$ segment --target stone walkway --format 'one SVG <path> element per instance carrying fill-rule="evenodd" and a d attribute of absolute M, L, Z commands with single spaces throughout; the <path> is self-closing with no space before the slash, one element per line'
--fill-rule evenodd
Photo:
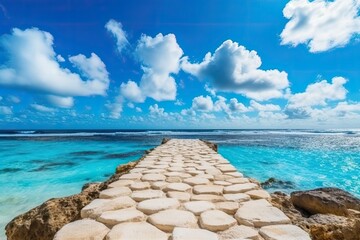
<path fill-rule="evenodd" d="M 110 184 L 108 188 L 100 193 L 100 198 L 93 201 L 81 210 L 82 219 L 65 225 L 55 236 L 54 240 L 77 240 L 84 239 L 103 240 L 153 240 L 184 240 L 249 239 L 282 240 L 310 240 L 309 235 L 301 229 L 291 224 L 290 219 L 281 211 L 270 204 L 267 200 L 270 196 L 256 184 L 251 182 L 240 173 L 225 159 L 200 140 L 177 140 L 173 139 L 165 144 L 159 146 L 145 157 L 139 164 L 127 174 L 122 175 L 119 180 Z"/>

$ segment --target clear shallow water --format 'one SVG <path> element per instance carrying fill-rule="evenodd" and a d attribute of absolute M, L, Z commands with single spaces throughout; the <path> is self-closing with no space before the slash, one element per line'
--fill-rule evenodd
<path fill-rule="evenodd" d="M 227 130 L 180 131 L 84 131 L 80 132 L 70 131 L 66 132 L 61 131 L 21 132 L 12 131 L 0 132 L 0 228 L 4 229 L 5 225 L 14 217 L 38 205 L 49 198 L 65 196 L 78 193 L 83 185 L 88 182 L 103 181 L 114 172 L 117 165 L 139 158 L 145 150 L 160 144 L 162 137 L 187 138 L 198 138 L 210 140 L 219 144 L 219 152 L 243 173 L 249 177 L 264 181 L 271 177 L 288 182 L 286 186 L 280 185 L 268 190 L 273 191 L 281 190 L 288 193 L 295 190 L 310 189 L 325 186 L 335 186 L 346 190 L 360 197 L 360 131 L 356 130 L 341 131 L 337 130 L 326 131 L 296 130 L 245 130 L 241 131 Z M 4 231 L 0 231 L 0 239 L 5 239 Z"/>

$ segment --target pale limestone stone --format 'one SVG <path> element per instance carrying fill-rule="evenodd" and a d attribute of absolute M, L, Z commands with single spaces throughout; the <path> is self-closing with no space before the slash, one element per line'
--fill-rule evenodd
<path fill-rule="evenodd" d="M 146 170 L 147 170 L 147 167 L 143 167 L 137 166 L 137 167 L 130 170 L 129 173 L 141 173 Z"/>
<path fill-rule="evenodd" d="M 182 182 L 182 178 L 180 177 L 167 177 L 166 180 L 166 182 L 171 183 L 181 183 Z"/>
<path fill-rule="evenodd" d="M 166 232 L 172 232 L 175 226 L 176 227 L 196 228 L 198 227 L 197 223 L 197 219 L 194 214 L 188 211 L 180 210 L 170 209 L 168 210 L 160 211 L 160 212 L 150 215 L 148 219 L 149 222 L 161 230 L 162 230 Z"/>
<path fill-rule="evenodd" d="M 235 172 L 237 171 L 235 167 L 230 164 L 219 164 L 221 165 L 216 165 L 217 168 L 224 173 L 231 172 Z"/>
<path fill-rule="evenodd" d="M 167 185 L 164 189 L 165 192 L 170 191 L 174 191 L 187 192 L 191 191 L 191 186 L 185 183 L 171 183 Z"/>
<path fill-rule="evenodd" d="M 191 201 L 183 204 L 184 208 L 189 211 L 190 211 L 196 215 L 200 215 L 203 212 L 208 210 L 212 210 L 216 208 L 215 207 L 214 203 L 206 201 Z"/>
<path fill-rule="evenodd" d="M 214 167 L 207 169 L 205 171 L 206 174 L 210 174 L 214 176 L 215 175 L 221 175 L 222 173 L 220 170 Z"/>
<path fill-rule="evenodd" d="M 254 240 L 258 240 L 259 238 L 259 236 L 258 231 L 250 227 L 242 225 L 236 225 L 222 232 L 218 233 L 221 240 L 249 239 Z"/>
<path fill-rule="evenodd" d="M 84 218 L 96 218 L 106 211 L 116 210 L 126 208 L 133 207 L 137 204 L 134 200 L 127 196 L 123 196 L 125 197 L 120 197 L 112 199 L 96 199 L 86 206 L 81 210 L 81 217 Z"/>
<path fill-rule="evenodd" d="M 223 196 L 208 194 L 201 194 L 197 195 L 193 195 L 191 198 L 191 201 L 203 201 L 218 202 L 225 201 L 224 197 Z"/>
<path fill-rule="evenodd" d="M 167 171 L 164 169 L 150 169 L 142 172 L 144 174 L 161 174 Z"/>
<path fill-rule="evenodd" d="M 273 226 L 266 226 L 261 228 L 259 232 L 262 237 L 266 240 L 288 240 L 292 239 L 301 240 L 308 240 L 312 239 L 307 235 L 309 234 L 300 228 L 294 225 L 275 225 Z"/>
<path fill-rule="evenodd" d="M 246 178 L 233 178 L 226 180 L 226 181 L 233 184 L 240 184 L 249 183 L 249 180 Z"/>
<path fill-rule="evenodd" d="M 127 173 L 129 174 L 125 174 L 119 177 L 121 178 L 118 179 L 131 180 L 139 180 L 142 176 L 142 174 L 140 173 Z"/>
<path fill-rule="evenodd" d="M 234 177 L 243 178 L 244 177 L 242 173 L 238 172 L 229 172 L 224 174 L 232 176 Z"/>
<path fill-rule="evenodd" d="M 149 189 L 150 187 L 150 183 L 148 182 L 134 182 L 134 183 L 130 185 L 130 189 L 134 191 L 138 190 L 142 190 Z"/>
<path fill-rule="evenodd" d="M 123 196 L 127 196 L 131 194 L 132 191 L 127 187 L 115 187 L 117 188 L 112 188 L 106 189 L 100 192 L 99 198 L 106 199 L 119 197 Z"/>
<path fill-rule="evenodd" d="M 144 239 L 159 240 L 168 240 L 168 235 L 162 231 L 150 224 L 145 222 L 133 222 L 129 223 L 122 223 L 115 226 L 111 230 L 106 237 L 106 240 L 140 240 Z"/>
<path fill-rule="evenodd" d="M 226 181 L 226 180 L 234 178 L 233 176 L 223 174 L 221 175 L 216 175 L 214 176 L 214 180 L 222 181 Z"/>
<path fill-rule="evenodd" d="M 183 179 L 187 178 L 191 178 L 193 176 L 189 174 L 184 172 L 185 173 L 183 173 L 178 177 L 181 177 Z"/>
<path fill-rule="evenodd" d="M 235 184 L 230 186 L 224 187 L 224 193 L 228 194 L 235 193 L 243 193 L 252 190 L 257 189 L 258 187 L 256 184 L 252 183 L 245 183 L 243 184 Z"/>
<path fill-rule="evenodd" d="M 193 192 L 196 194 L 208 194 L 221 195 L 223 191 L 224 186 L 214 185 L 196 185 L 195 187 L 194 185 Z"/>
<path fill-rule="evenodd" d="M 184 168 L 180 167 L 171 167 L 167 168 L 168 171 L 175 172 L 184 172 L 185 171 Z"/>
<path fill-rule="evenodd" d="M 120 223 L 125 222 L 139 222 L 143 221 L 147 218 L 146 217 L 142 212 L 137 210 L 134 208 L 125 208 L 127 209 L 123 209 L 112 211 L 108 211 L 101 214 L 97 220 L 98 221 L 103 223 L 109 226 L 113 226 Z"/>
<path fill-rule="evenodd" d="M 154 165 L 147 167 L 150 169 L 164 169 L 164 171 L 167 167 L 168 169 L 168 165 Z"/>
<path fill-rule="evenodd" d="M 55 234 L 54 239 L 55 240 L 83 240 L 88 239 L 99 240 L 103 240 L 106 235 L 110 230 L 109 228 L 108 228 L 103 224 L 91 219 L 84 219 L 69 223 L 64 226 Z"/>
<path fill-rule="evenodd" d="M 178 199 L 174 198 L 161 198 L 157 199 L 152 199 L 143 201 L 138 204 L 137 209 L 143 212 L 148 215 L 156 213 L 163 210 L 170 209 L 174 209 L 179 207 L 180 205 L 180 203 Z"/>
<path fill-rule="evenodd" d="M 203 171 L 195 170 L 188 170 L 187 173 L 193 176 L 194 176 L 201 174 L 205 174 L 204 173 Z"/>
<path fill-rule="evenodd" d="M 235 216 L 239 223 L 245 225 L 253 227 L 260 227 L 269 225 L 286 224 L 290 223 L 290 219 L 281 211 L 277 208 L 273 207 L 270 203 L 263 199 L 259 200 L 244 202 L 236 212 Z"/>
<path fill-rule="evenodd" d="M 161 190 L 166 187 L 168 183 L 164 181 L 158 181 L 156 182 L 152 182 L 150 183 L 152 188 L 156 190 Z"/>
<path fill-rule="evenodd" d="M 211 210 L 201 213 L 200 218 L 200 223 L 201 227 L 211 231 L 223 231 L 237 224 L 236 220 L 232 217 L 225 213 L 219 210 Z"/>
<path fill-rule="evenodd" d="M 244 193 L 248 194 L 252 199 L 268 199 L 270 198 L 270 194 L 267 191 L 263 190 L 252 190 Z"/>
<path fill-rule="evenodd" d="M 163 174 L 167 177 L 178 177 L 182 175 L 184 173 L 182 172 L 177 172 L 173 171 L 175 172 L 167 172 Z"/>
<path fill-rule="evenodd" d="M 196 177 L 205 178 L 211 180 L 211 181 L 214 180 L 214 176 L 210 174 L 199 174 L 194 177 Z"/>
<path fill-rule="evenodd" d="M 183 180 L 183 182 L 188 184 L 192 186 L 197 185 L 208 184 L 211 182 L 208 179 L 204 178 L 194 177 L 190 177 L 192 178 L 187 178 Z"/>
<path fill-rule="evenodd" d="M 232 185 L 232 183 L 225 181 L 214 181 L 214 183 L 213 181 L 214 185 L 227 186 Z"/>
<path fill-rule="evenodd" d="M 250 196 L 246 194 L 242 193 L 236 193 L 234 194 L 223 194 L 223 196 L 226 200 L 230 201 L 241 202 L 248 201 L 250 200 Z"/>
<path fill-rule="evenodd" d="M 238 202 L 228 201 L 226 202 L 220 202 L 216 203 L 216 207 L 217 209 L 222 211 L 228 214 L 233 215 L 235 214 L 239 207 L 239 203 Z"/>
<path fill-rule="evenodd" d="M 164 193 L 160 190 L 156 190 L 148 189 L 146 190 L 135 191 L 131 194 L 131 198 L 138 202 L 149 199 L 160 198 L 164 197 Z"/>
<path fill-rule="evenodd" d="M 135 182 L 132 180 L 120 180 L 113 182 L 107 186 L 110 188 L 119 187 L 125 187 L 125 186 L 127 187 L 131 185 L 131 184 Z"/>
<path fill-rule="evenodd" d="M 171 198 L 175 198 L 179 200 L 180 202 L 184 202 L 189 201 L 191 196 L 190 194 L 186 192 L 170 191 L 168 192 L 167 193 L 167 197 Z"/>
<path fill-rule="evenodd" d="M 219 239 L 216 233 L 214 233 L 204 229 L 195 229 L 187 228 L 175 227 L 172 234 L 172 240 L 188 240 L 192 239 L 197 240 L 217 240 Z"/>
<path fill-rule="evenodd" d="M 146 174 L 142 176 L 141 180 L 144 181 L 164 181 L 166 178 L 166 176 L 162 174 L 157 174 L 153 173 L 155 174 Z"/>

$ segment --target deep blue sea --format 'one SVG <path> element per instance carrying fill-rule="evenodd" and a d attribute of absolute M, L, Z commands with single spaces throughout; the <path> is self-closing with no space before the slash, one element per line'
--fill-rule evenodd
<path fill-rule="evenodd" d="M 360 197 L 360 130 L 330 130 L 324 131 L 302 130 L 178 130 L 144 131 L 140 130 L 128 131 L 84 131 L 0 131 L 0 228 L 4 229 L 5 225 L 14 217 L 40 204 L 49 198 L 65 196 L 78 193 L 84 184 L 90 182 L 103 181 L 114 173 L 116 166 L 137 159 L 148 149 L 159 145 L 163 137 L 178 138 L 198 138 L 216 142 L 219 146 L 219 152 L 244 174 L 249 177 L 264 181 L 272 177 L 283 182 L 268 189 L 270 191 L 283 191 L 289 193 L 296 190 L 310 189 L 325 186 L 332 186 L 344 189 Z M 5 239 L 4 231 L 0 230 L 0 239 Z"/>

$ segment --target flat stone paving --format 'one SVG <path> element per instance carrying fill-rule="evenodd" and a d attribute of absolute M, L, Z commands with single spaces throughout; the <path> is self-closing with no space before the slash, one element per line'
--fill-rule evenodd
<path fill-rule="evenodd" d="M 307 233 L 295 225 L 291 225 L 290 219 L 282 212 L 270 204 L 267 200 L 270 196 L 255 183 L 252 183 L 234 168 L 227 160 L 207 146 L 204 142 L 197 140 L 173 139 L 159 146 L 144 157 L 135 168 L 128 173 L 121 176 L 119 180 L 109 185 L 109 188 L 100 193 L 100 198 L 93 201 L 80 212 L 83 219 L 67 224 L 57 232 L 54 239 L 61 240 L 99 239 L 114 240 L 122 239 L 173 240 L 187 239 L 196 240 L 207 239 L 211 240 L 250 239 L 267 240 L 298 239 L 307 240 L 311 239 Z"/>

